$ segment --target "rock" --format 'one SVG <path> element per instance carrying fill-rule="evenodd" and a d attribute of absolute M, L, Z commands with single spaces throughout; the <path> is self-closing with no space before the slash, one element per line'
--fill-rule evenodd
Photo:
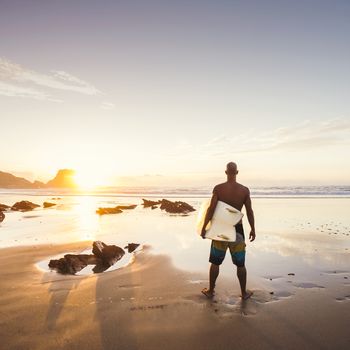
<path fill-rule="evenodd" d="M 125 210 L 129 210 L 134 209 L 138 206 L 136 205 L 120 205 L 115 207 L 116 209 Z"/>
<path fill-rule="evenodd" d="M 5 219 L 5 215 L 1 210 L 0 213 L 0 223 Z"/>
<path fill-rule="evenodd" d="M 159 207 L 155 205 L 154 205 L 150 208 L 153 210 Z"/>
<path fill-rule="evenodd" d="M 92 251 L 94 255 L 102 260 L 102 265 L 110 267 L 123 257 L 125 253 L 123 249 L 115 245 L 107 245 L 101 241 L 97 241 L 93 242 L 93 247 Z"/>
<path fill-rule="evenodd" d="M 53 269 L 62 274 L 74 274 L 80 271 L 84 268 L 89 264 L 98 264 L 98 259 L 95 255 L 83 254 L 76 255 L 72 254 L 66 254 L 63 258 L 56 260 L 50 260 L 49 265 L 50 268 Z"/>
<path fill-rule="evenodd" d="M 49 265 L 50 268 L 53 269 L 62 274 L 74 274 L 80 271 L 88 265 L 96 265 L 93 269 L 94 273 L 103 272 L 111 266 L 117 261 L 121 259 L 125 253 L 123 249 L 117 246 L 113 245 L 107 245 L 100 241 L 94 241 L 93 244 L 92 254 L 66 254 L 63 258 L 50 260 Z"/>
<path fill-rule="evenodd" d="M 10 206 L 3 204 L 0 203 L 0 211 L 5 211 L 11 208 L 10 207 Z"/>
<path fill-rule="evenodd" d="M 55 203 L 45 202 L 43 204 L 44 209 L 45 208 L 49 208 L 57 205 Z"/>
<path fill-rule="evenodd" d="M 128 245 L 124 247 L 124 249 L 128 249 L 128 253 L 131 253 L 137 249 L 140 245 L 141 244 L 132 243 L 128 243 Z"/>
<path fill-rule="evenodd" d="M 195 210 L 192 206 L 185 202 L 180 201 L 176 201 L 174 202 L 164 199 L 163 198 L 160 202 L 161 204 L 159 209 L 164 210 L 169 213 L 184 214 L 195 211 Z"/>
<path fill-rule="evenodd" d="M 101 207 L 96 210 L 96 213 L 100 215 L 109 214 L 113 214 L 122 213 L 122 210 L 116 207 L 110 208 L 103 208 Z"/>
<path fill-rule="evenodd" d="M 15 211 L 29 211 L 35 209 L 35 208 L 40 207 L 40 205 L 33 203 L 29 201 L 19 201 L 21 202 L 16 202 L 12 207 L 11 209 Z"/>
<path fill-rule="evenodd" d="M 143 204 L 144 208 L 156 206 L 160 204 L 160 201 L 154 201 L 150 200 L 142 199 L 143 200 Z"/>
<path fill-rule="evenodd" d="M 288 276 L 295 276 L 295 273 L 288 273 Z"/>
<path fill-rule="evenodd" d="M 61 200 L 61 198 L 59 197 L 55 197 L 51 198 L 51 200 Z"/>

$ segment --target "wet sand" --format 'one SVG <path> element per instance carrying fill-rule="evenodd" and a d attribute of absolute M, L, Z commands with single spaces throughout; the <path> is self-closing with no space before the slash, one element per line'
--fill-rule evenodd
<path fill-rule="evenodd" d="M 249 277 L 249 284 L 254 293 L 252 299 L 243 302 L 239 299 L 238 280 L 220 276 L 214 300 L 207 300 L 199 291 L 207 285 L 207 275 L 202 273 L 191 273 L 175 268 L 167 255 L 154 255 L 147 248 L 136 255 L 134 263 L 121 269 L 92 276 L 66 276 L 40 271 L 34 264 L 51 256 L 72 251 L 80 251 L 91 246 L 91 242 L 80 242 L 72 244 L 5 248 L 1 250 L 0 261 L 1 266 L 0 277 L 0 337 L 2 345 L 7 349 L 210 349 L 346 349 L 350 341 L 348 329 L 350 318 L 350 288 L 347 271 L 323 273 L 324 282 L 322 286 L 302 285 L 297 275 L 265 276 L 264 281 L 255 276 Z M 293 286 L 293 294 L 277 292 L 272 294 L 274 284 L 282 282 Z M 337 293 L 345 298 L 337 300 L 333 290 L 327 287 L 335 284 L 335 278 L 337 283 Z"/>

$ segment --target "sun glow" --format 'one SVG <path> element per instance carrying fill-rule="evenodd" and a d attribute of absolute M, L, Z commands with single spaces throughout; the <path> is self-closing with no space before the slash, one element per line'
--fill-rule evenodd
<path fill-rule="evenodd" d="M 89 190 L 98 188 L 99 187 L 108 186 L 109 184 L 109 177 L 107 174 L 103 174 L 100 170 L 101 169 L 79 169 L 75 172 L 74 179 L 74 180 L 79 189 L 85 189 L 90 189 Z"/>

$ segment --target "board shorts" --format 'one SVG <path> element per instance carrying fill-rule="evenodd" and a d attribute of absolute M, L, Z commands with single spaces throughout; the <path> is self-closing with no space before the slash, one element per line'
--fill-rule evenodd
<path fill-rule="evenodd" d="M 224 259 L 226 254 L 227 248 L 229 248 L 233 264 L 234 264 L 238 267 L 245 267 L 245 249 L 246 245 L 244 241 L 244 234 L 243 227 L 240 223 L 235 226 L 236 232 L 243 236 L 243 240 L 241 240 L 234 242 L 229 242 L 212 240 L 210 252 L 209 262 L 217 265 L 221 265 Z"/>

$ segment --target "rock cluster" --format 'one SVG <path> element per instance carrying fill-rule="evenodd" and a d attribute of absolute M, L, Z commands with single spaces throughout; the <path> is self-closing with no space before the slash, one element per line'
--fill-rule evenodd
<path fill-rule="evenodd" d="M 93 273 L 98 273 L 102 272 L 106 270 L 113 265 L 124 256 L 125 252 L 122 248 L 115 245 L 108 245 L 101 241 L 93 242 L 92 254 L 67 254 L 62 258 L 55 260 L 50 260 L 49 265 L 50 268 L 53 269 L 62 274 L 71 274 L 73 275 L 80 271 L 88 265 L 96 265 L 93 269 Z M 139 244 L 131 243 L 126 246 L 130 252 L 136 249 Z M 129 246 L 134 249 L 130 251 Z"/>
<path fill-rule="evenodd" d="M 113 214 L 122 213 L 122 210 L 115 207 L 111 208 L 105 208 L 101 207 L 96 210 L 96 212 L 97 214 L 102 215 L 109 214 Z"/>
<path fill-rule="evenodd" d="M 11 208 L 10 207 L 10 206 L 3 204 L 0 203 L 0 213 L 1 211 L 5 211 Z"/>
<path fill-rule="evenodd" d="M 96 210 L 96 213 L 100 215 L 109 214 L 113 214 L 122 213 L 124 209 L 125 210 L 129 210 L 133 209 L 137 207 L 137 205 L 119 205 L 115 207 L 101 207 Z"/>
<path fill-rule="evenodd" d="M 45 208 L 49 208 L 57 205 L 55 203 L 45 202 L 43 204 L 44 209 Z"/>
<path fill-rule="evenodd" d="M 35 208 L 40 207 L 40 205 L 33 203 L 29 201 L 19 201 L 21 202 L 16 202 L 11 208 L 12 210 L 17 211 L 29 211 L 35 209 Z"/>
<path fill-rule="evenodd" d="M 154 209 L 158 207 L 162 210 L 164 210 L 169 213 L 176 214 L 187 214 L 190 212 L 196 211 L 195 210 L 192 206 L 185 202 L 179 201 L 172 201 L 165 199 L 155 201 L 144 199 L 142 199 L 144 208 L 150 207 Z"/>

